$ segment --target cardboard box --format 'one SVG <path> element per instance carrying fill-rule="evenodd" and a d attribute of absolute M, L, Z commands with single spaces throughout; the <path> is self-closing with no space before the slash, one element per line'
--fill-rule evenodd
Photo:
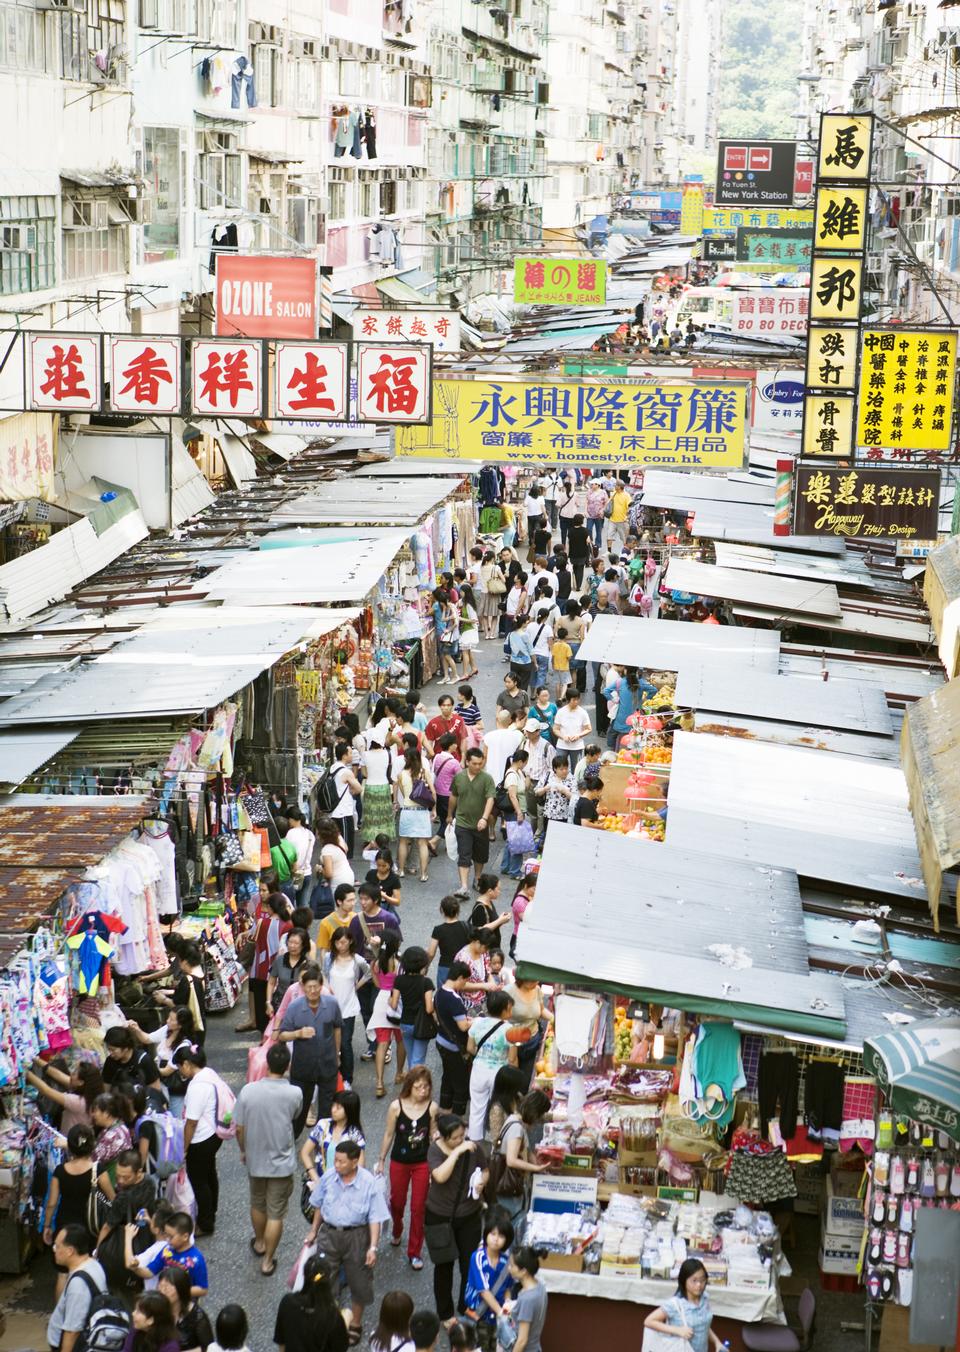
<path fill-rule="evenodd" d="M 794 1173 L 797 1189 L 797 1196 L 794 1202 L 794 1209 L 798 1214 L 819 1215 L 822 1207 L 825 1184 L 825 1176 L 820 1164 L 801 1164 L 795 1167 Z"/>
<path fill-rule="evenodd" d="M 659 1151 L 655 1149 L 645 1151 L 627 1150 L 621 1145 L 618 1152 L 618 1159 L 621 1166 L 637 1166 L 654 1168 L 658 1166 Z"/>
<path fill-rule="evenodd" d="M 539 1261 L 542 1268 L 575 1273 L 582 1273 L 584 1265 L 584 1259 L 582 1254 L 567 1254 L 549 1253 Z"/>
<path fill-rule="evenodd" d="M 823 1208 L 822 1223 L 824 1232 L 836 1236 L 856 1236 L 858 1241 L 865 1224 L 863 1200 L 857 1196 L 862 1174 L 832 1173 L 827 1177 Z"/>
<path fill-rule="evenodd" d="M 843 1275 L 857 1275 L 861 1242 L 860 1237 L 853 1238 L 824 1233 L 821 1236 L 821 1243 L 818 1255 L 818 1263 L 822 1272 Z"/>

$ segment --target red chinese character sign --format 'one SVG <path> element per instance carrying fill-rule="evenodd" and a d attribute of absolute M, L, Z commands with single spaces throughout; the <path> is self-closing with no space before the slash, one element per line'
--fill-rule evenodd
<path fill-rule="evenodd" d="M 607 261 L 590 258 L 554 258 L 535 256 L 515 257 L 514 288 L 515 303 L 550 305 L 601 305 L 605 304 L 607 269 Z"/>
<path fill-rule="evenodd" d="M 30 409 L 66 412 L 100 410 L 102 401 L 101 378 L 101 341 L 99 336 L 49 333 L 29 333 L 27 337 L 27 392 Z"/>
<path fill-rule="evenodd" d="M 181 410 L 181 341 L 174 337 L 151 338 L 111 337 L 109 341 L 110 367 L 110 404 L 115 413 L 178 414 Z"/>
<path fill-rule="evenodd" d="M 357 343 L 357 421 L 412 425 L 429 423 L 432 415 L 432 347 L 424 345 Z"/>
<path fill-rule="evenodd" d="M 412 343 L 430 343 L 436 351 L 455 352 L 460 351 L 460 315 L 454 311 L 408 308 L 398 311 L 366 309 L 357 309 L 350 317 L 355 340 Z"/>
<path fill-rule="evenodd" d="M 263 406 L 261 343 L 257 342 L 224 341 L 213 339 L 197 339 L 191 345 L 191 407 L 195 414 L 215 415 L 262 416 Z"/>
<path fill-rule="evenodd" d="M 313 421 L 344 421 L 348 419 L 349 352 L 347 343 L 297 343 L 279 342 L 274 345 L 273 392 L 273 417 L 289 419 L 305 419 Z"/>

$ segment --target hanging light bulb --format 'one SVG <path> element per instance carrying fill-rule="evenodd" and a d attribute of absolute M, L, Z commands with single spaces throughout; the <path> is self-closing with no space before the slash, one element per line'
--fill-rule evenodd
<path fill-rule="evenodd" d="M 652 1057 L 655 1062 L 659 1062 L 663 1060 L 665 1052 L 665 1038 L 663 1032 L 658 1030 L 655 1034 L 653 1041 Z"/>

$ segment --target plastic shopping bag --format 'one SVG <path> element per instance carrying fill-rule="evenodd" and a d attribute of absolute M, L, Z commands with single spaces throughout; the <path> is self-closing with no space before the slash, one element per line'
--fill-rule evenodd
<path fill-rule="evenodd" d="M 506 835 L 508 848 L 511 854 L 520 855 L 533 852 L 535 848 L 535 843 L 533 830 L 528 820 L 524 819 L 523 821 L 506 821 Z"/>
<path fill-rule="evenodd" d="M 303 1270 L 308 1259 L 316 1254 L 317 1248 L 317 1242 L 305 1241 L 289 1274 L 287 1282 L 288 1290 L 295 1293 L 301 1291 L 304 1283 Z"/>
<path fill-rule="evenodd" d="M 452 822 L 446 827 L 444 838 L 448 856 L 455 865 L 458 861 L 458 855 L 459 853 L 456 836 L 455 824 Z"/>
<path fill-rule="evenodd" d="M 166 1199 L 175 1210 L 186 1212 L 195 1219 L 196 1215 L 196 1201 L 192 1186 L 187 1175 L 186 1167 L 184 1166 L 168 1178 L 166 1186 Z"/>

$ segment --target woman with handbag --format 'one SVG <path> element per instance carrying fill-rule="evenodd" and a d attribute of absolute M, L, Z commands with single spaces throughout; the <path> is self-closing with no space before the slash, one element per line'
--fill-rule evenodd
<path fill-rule="evenodd" d="M 332 932 L 330 950 L 324 955 L 323 970 L 326 985 L 337 1000 L 341 1015 L 341 1044 L 339 1069 L 346 1089 L 350 1090 L 354 1074 L 353 1037 L 356 1017 L 362 1013 L 358 992 L 372 980 L 371 967 L 364 958 L 356 953 L 354 939 L 348 927 L 340 926 Z"/>
<path fill-rule="evenodd" d="M 408 1238 L 408 1262 L 416 1272 L 424 1267 L 421 1255 L 424 1239 L 424 1220 L 430 1177 L 428 1153 L 439 1110 L 433 1099 L 432 1077 L 426 1066 L 418 1065 L 408 1071 L 397 1098 L 389 1108 L 379 1158 L 373 1173 L 382 1175 L 389 1155 L 390 1208 L 392 1221 L 392 1245 L 397 1248 L 402 1241 L 403 1223 L 408 1188 L 410 1193 L 410 1226 Z"/>
<path fill-rule="evenodd" d="M 532 1176 L 549 1168 L 549 1164 L 538 1164 L 533 1157 L 529 1136 L 530 1129 L 543 1122 L 551 1108 L 551 1101 L 543 1091 L 535 1090 L 528 1094 L 523 1094 L 524 1076 L 514 1067 L 503 1067 L 498 1073 L 488 1115 L 488 1133 L 494 1144 L 494 1157 L 502 1157 L 502 1168 L 497 1179 L 496 1206 L 506 1214 L 517 1229 L 518 1239 L 528 1206 L 529 1191 L 528 1182 Z M 497 1087 L 502 1077 L 507 1081 L 498 1093 Z M 491 1179 L 497 1171 L 491 1168 Z M 499 1121 L 495 1126 L 495 1115 Z"/>
<path fill-rule="evenodd" d="M 465 1295 L 471 1257 L 481 1239 L 482 1213 L 482 1189 L 486 1181 L 486 1153 L 482 1142 L 467 1140 L 464 1124 L 458 1116 L 441 1114 L 436 1122 L 438 1135 L 429 1148 L 427 1158 L 430 1176 L 425 1215 L 425 1235 L 428 1251 L 434 1266 L 434 1295 L 437 1314 L 448 1330 L 455 1324 L 457 1313 L 465 1314 Z M 453 1295 L 454 1265 L 459 1265 L 460 1279 L 459 1295 L 455 1306 Z M 476 1169 L 481 1170 L 479 1190 L 470 1187 L 471 1177 Z"/>
<path fill-rule="evenodd" d="M 497 1072 L 504 1064 L 517 1065 L 517 1047 L 508 1038 L 510 1014 L 512 1010 L 512 1000 L 504 991 L 494 990 L 488 994 L 486 1002 L 487 1014 L 475 1019 L 468 1036 L 468 1052 L 473 1058 L 470 1077 L 470 1100 L 469 1131 L 470 1139 L 483 1140 L 488 1104 Z"/>
<path fill-rule="evenodd" d="M 348 853 L 348 846 L 341 834 L 337 820 L 325 815 L 316 822 L 316 842 L 320 848 L 319 859 L 314 867 L 319 880 L 314 886 L 311 896 L 311 904 L 315 918 L 322 919 L 331 914 L 334 908 L 334 895 L 336 888 L 342 884 L 354 885 L 355 877 Z"/>
<path fill-rule="evenodd" d="M 300 971 L 310 960 L 310 939 L 307 931 L 294 926 L 286 935 L 286 950 L 278 953 L 270 969 L 267 986 L 266 1003 L 271 1014 L 275 1014 L 283 998 L 290 986 L 299 980 Z"/>
<path fill-rule="evenodd" d="M 435 1037 L 437 1031 L 434 1010 L 434 983 L 424 974 L 429 962 L 426 950 L 416 945 L 406 949 L 402 956 L 402 969 L 397 976 L 390 998 L 390 1007 L 400 1013 L 400 1026 L 408 1067 L 424 1065 L 430 1041 Z"/>
<path fill-rule="evenodd" d="M 506 798 L 506 805 L 500 807 L 500 816 L 503 821 L 506 841 L 501 862 L 501 873 L 515 880 L 520 880 L 524 853 L 534 851 L 533 831 L 527 826 L 529 841 L 519 839 L 515 827 L 525 822 L 525 816 L 527 781 L 525 772 L 529 753 L 521 746 L 513 751 L 501 785 Z M 525 845 L 526 849 L 514 849 L 514 845 Z M 498 923 L 507 923 L 503 920 Z"/>
<path fill-rule="evenodd" d="M 268 1020 L 267 997 L 268 980 L 272 966 L 280 951 L 280 939 L 292 929 L 288 899 L 284 894 L 277 892 L 269 895 L 263 907 L 263 913 L 257 923 L 253 963 L 251 967 L 249 980 L 254 1002 L 254 1020 L 257 1030 L 262 1034 L 266 1029 Z"/>
<path fill-rule="evenodd" d="M 518 1046 L 518 1067 L 526 1076 L 525 1090 L 529 1085 L 541 1043 L 545 1024 L 545 1009 L 539 981 L 527 979 L 515 979 L 514 983 L 506 988 L 513 1001 L 511 1022 L 514 1027 L 524 1029 L 530 1036 Z"/>
<path fill-rule="evenodd" d="M 173 1057 L 181 1046 L 193 1044 L 196 1040 L 195 1020 L 188 1007 L 179 1007 L 170 1011 L 164 1025 L 148 1035 L 132 1020 L 127 1020 L 127 1027 L 140 1042 L 152 1048 L 163 1086 L 167 1094 L 170 1110 L 175 1117 L 181 1117 L 186 1089 L 186 1083 L 173 1062 Z"/>
<path fill-rule="evenodd" d="M 400 966 L 399 953 L 400 939 L 397 932 L 386 931 L 372 963 L 373 982 L 378 991 L 366 1029 L 368 1038 L 372 1035 L 375 1039 L 376 1097 L 383 1098 L 386 1092 L 383 1081 L 388 1047 L 391 1041 L 395 1041 L 397 1055 L 396 1082 L 400 1083 L 403 1077 L 406 1054 L 401 1032 L 401 1012 L 391 1005 L 391 997 Z"/>
<path fill-rule="evenodd" d="M 432 820 L 435 815 L 436 803 L 433 775 L 421 758 L 419 751 L 409 750 L 405 753 L 403 768 L 400 772 L 396 787 L 397 803 L 400 808 L 398 826 L 398 868 L 401 878 L 405 873 L 409 842 L 416 839 L 419 852 L 421 882 L 428 881 L 429 850 L 428 845 L 434 834 Z"/>
<path fill-rule="evenodd" d="M 651 1312 L 644 1321 L 645 1332 L 641 1352 L 673 1352 L 679 1341 L 685 1342 L 692 1352 L 721 1352 L 725 1344 L 711 1329 L 713 1314 L 706 1291 L 708 1277 L 704 1264 L 697 1259 L 688 1258 L 681 1264 L 678 1275 L 678 1291 L 674 1298 Z"/>
<path fill-rule="evenodd" d="M 496 638 L 501 600 L 506 592 L 506 581 L 504 573 L 492 551 L 487 550 L 484 555 L 480 570 L 480 589 L 477 593 L 478 611 L 482 636 L 487 639 Z"/>

